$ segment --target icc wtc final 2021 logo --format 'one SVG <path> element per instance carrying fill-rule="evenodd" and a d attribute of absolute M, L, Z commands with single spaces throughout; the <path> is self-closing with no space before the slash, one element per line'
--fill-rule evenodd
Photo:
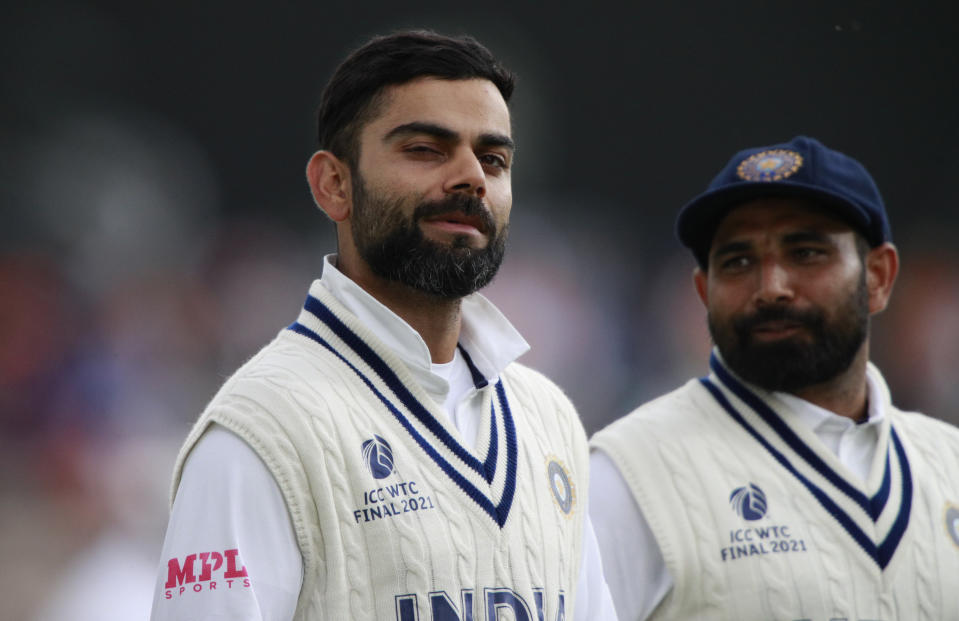
<path fill-rule="evenodd" d="M 414 480 L 395 480 L 378 483 L 379 487 L 367 488 L 362 489 L 362 503 L 357 505 L 352 514 L 356 524 L 373 522 L 385 518 L 392 518 L 407 514 L 436 509 L 432 496 Z M 400 474 L 395 467 L 393 451 L 388 442 L 378 435 L 373 434 L 373 438 L 363 442 L 361 448 L 363 462 L 371 476 L 378 481 L 386 478 L 395 473 Z"/>
<path fill-rule="evenodd" d="M 374 439 L 366 440 L 362 446 L 362 453 L 366 464 L 372 476 L 376 479 L 382 479 L 390 475 L 393 470 L 393 455 L 392 450 L 388 443 L 378 435 L 374 435 Z"/>
<path fill-rule="evenodd" d="M 737 488 L 732 492 L 729 498 L 730 503 L 735 512 L 748 521 L 755 521 L 760 519 L 765 515 L 767 508 L 766 496 L 760 488 L 753 483 L 749 483 L 747 488 L 746 486 Z"/>
<path fill-rule="evenodd" d="M 730 529 L 728 543 L 720 549 L 720 558 L 724 563 L 757 556 L 805 553 L 807 549 L 805 541 L 792 525 L 783 523 L 771 524 L 769 520 L 758 522 L 767 515 L 768 508 L 766 494 L 753 482 L 733 490 L 729 497 L 729 502 L 734 512 L 746 521 L 747 525 L 737 524 Z"/>

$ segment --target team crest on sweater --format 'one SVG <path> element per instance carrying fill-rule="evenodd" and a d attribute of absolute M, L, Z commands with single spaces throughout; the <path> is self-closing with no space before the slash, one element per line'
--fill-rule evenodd
<path fill-rule="evenodd" d="M 952 503 L 948 503 L 945 508 L 944 513 L 944 525 L 947 533 L 954 544 L 959 548 L 959 507 Z"/>
<path fill-rule="evenodd" d="M 559 508 L 566 517 L 571 517 L 573 513 L 573 509 L 575 505 L 576 495 L 575 485 L 571 480 L 569 472 L 563 463 L 557 458 L 551 456 L 547 458 L 547 465 L 546 470 L 550 487 L 554 500 Z"/>

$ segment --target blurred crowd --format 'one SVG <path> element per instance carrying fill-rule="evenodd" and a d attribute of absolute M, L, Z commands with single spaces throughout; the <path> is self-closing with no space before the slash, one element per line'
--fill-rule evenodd
<path fill-rule="evenodd" d="M 325 254 L 336 251 L 332 225 L 312 207 L 307 188 L 285 188 L 277 205 L 224 206 L 224 183 L 200 142 L 154 110 L 75 96 L 116 81 L 108 70 L 136 71 L 116 49 L 73 25 L 83 16 L 72 14 L 50 38 L 6 40 L 17 61 L 4 64 L 5 102 L 23 118 L 3 118 L 0 154 L 0 364 L 0 620 L 147 620 L 166 518 L 171 469 L 180 444 L 194 420 L 225 377 L 295 317 Z M 643 401 L 705 372 L 709 343 L 703 311 L 691 288 L 692 259 L 672 239 L 672 230 L 648 231 L 643 208 L 604 204 L 585 186 L 581 198 L 517 192 L 509 250 L 501 274 L 486 291 L 533 346 L 522 362 L 544 371 L 567 390 L 591 433 Z M 952 375 L 959 366 L 959 252 L 939 221 L 899 221 L 891 211 L 904 266 L 889 310 L 875 321 L 873 356 L 889 381 L 896 403 L 959 424 L 959 384 Z M 58 57 L 40 53 L 55 43 L 88 56 L 89 74 L 78 74 Z M 681 205 L 647 205 L 646 213 L 674 212 Z M 633 213 L 628 222 L 611 215 Z"/>
<path fill-rule="evenodd" d="M 179 444 L 200 410 L 227 375 L 295 317 L 310 281 L 318 276 L 323 254 L 336 251 L 332 227 L 317 210 L 313 226 L 296 228 L 261 214 L 220 213 L 214 176 L 196 147 L 182 137 L 144 123 L 81 118 L 30 144 L 26 157 L 5 162 L 19 169 L 11 192 L 18 202 L 3 207 L 16 213 L 0 247 L 0 482 L 1 617 L 12 619 L 146 619 L 166 516 L 169 475 Z M 595 430 L 642 401 L 704 371 L 709 344 L 703 313 L 691 287 L 692 260 L 675 247 L 667 251 L 646 248 L 628 230 L 579 216 L 579 209 L 543 195 L 516 201 L 508 260 L 487 294 L 503 309 L 534 347 L 523 361 L 552 375 L 577 403 L 589 432 Z M 904 269 L 890 309 L 876 321 L 874 357 L 887 375 L 898 403 L 958 423 L 959 389 L 951 373 L 959 364 L 959 266 L 956 255 L 916 245 L 902 248 Z M 304 185 L 300 210 L 313 209 Z"/>

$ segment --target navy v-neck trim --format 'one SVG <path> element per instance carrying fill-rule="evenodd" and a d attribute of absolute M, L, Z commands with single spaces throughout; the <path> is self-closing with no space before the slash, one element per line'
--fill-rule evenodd
<path fill-rule="evenodd" d="M 798 436 L 770 406 L 730 374 L 713 354 L 710 361 L 710 366 L 722 384 L 755 412 L 794 453 L 838 490 L 862 508 L 875 524 L 882 513 L 890 496 L 891 486 L 890 451 L 894 451 L 902 476 L 900 501 L 895 521 L 883 540 L 878 544 L 859 527 L 854 519 L 834 501 L 826 491 L 802 474 L 791 461 L 750 424 L 710 378 L 701 378 L 700 382 L 727 413 L 773 456 L 784 468 L 807 488 L 828 513 L 832 515 L 859 546 L 883 569 L 889 564 L 908 526 L 912 500 L 912 478 L 907 456 L 895 429 L 890 427 L 890 445 L 887 449 L 883 479 L 877 492 L 870 498 L 853 486 L 827 464 L 805 443 Z"/>
<path fill-rule="evenodd" d="M 495 408 L 491 403 L 491 422 L 490 445 L 485 462 L 481 462 L 460 444 L 408 389 L 384 360 L 366 343 L 347 326 L 325 305 L 313 296 L 308 296 L 304 308 L 329 329 L 373 370 L 393 393 L 406 410 L 464 464 L 478 474 L 491 486 L 497 472 L 498 442 Z M 495 386 L 505 433 L 506 455 L 504 490 L 498 503 L 474 485 L 447 460 L 438 451 L 415 427 L 392 401 L 378 389 L 365 374 L 317 333 L 296 321 L 289 329 L 323 346 L 348 366 L 386 407 L 422 449 L 445 474 L 502 527 L 506 522 L 513 499 L 518 458 L 515 426 L 501 379 Z M 486 383 L 466 353 L 465 358 L 478 389 L 477 375 Z"/>

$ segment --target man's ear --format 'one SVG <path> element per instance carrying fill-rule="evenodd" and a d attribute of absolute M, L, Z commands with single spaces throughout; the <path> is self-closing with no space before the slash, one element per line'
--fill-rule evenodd
<path fill-rule="evenodd" d="M 899 268 L 898 252 L 893 244 L 886 242 L 869 251 L 865 258 L 864 265 L 866 272 L 866 283 L 869 296 L 869 309 L 871 315 L 886 309 Z"/>
<path fill-rule="evenodd" d="M 352 203 L 351 190 L 351 172 L 349 166 L 329 151 L 322 150 L 315 153 L 309 161 L 306 170 L 307 179 L 315 202 L 334 222 L 341 222 L 347 219 L 351 212 Z"/>
<path fill-rule="evenodd" d="M 695 289 L 704 306 L 708 307 L 708 290 L 707 286 L 708 274 L 699 267 L 697 266 L 693 272 L 693 280 Z"/>

